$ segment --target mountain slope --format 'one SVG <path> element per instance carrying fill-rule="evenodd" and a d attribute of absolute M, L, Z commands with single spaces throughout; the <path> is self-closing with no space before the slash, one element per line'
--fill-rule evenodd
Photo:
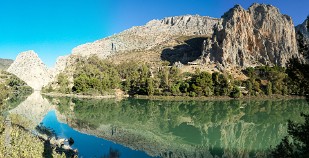
<path fill-rule="evenodd" d="M 122 52 L 126 52 L 144 50 L 149 50 L 163 43 L 174 39 L 181 36 L 211 35 L 213 33 L 212 29 L 214 25 L 218 22 L 218 19 L 207 17 L 195 15 L 187 15 L 185 16 L 178 16 L 165 18 L 161 20 L 153 20 L 142 26 L 133 27 L 118 34 L 96 41 L 92 43 L 88 43 L 77 47 L 73 49 L 72 54 L 77 55 L 87 56 L 95 54 L 100 57 L 105 58 L 113 54 Z"/>
<path fill-rule="evenodd" d="M 161 54 L 166 49 L 173 49 L 174 46 L 182 45 L 186 45 L 186 41 L 195 38 L 207 38 L 212 36 L 214 25 L 220 20 L 211 17 L 195 15 L 186 15 L 182 16 L 168 17 L 161 20 L 153 20 L 147 23 L 146 25 L 133 27 L 118 34 L 90 43 L 78 46 L 72 50 L 72 54 L 63 57 L 59 57 L 57 61 L 55 70 L 56 74 L 63 71 L 67 66 L 72 65 L 73 59 L 77 56 L 88 57 L 92 55 L 96 55 L 101 58 L 106 59 L 106 58 L 114 63 L 119 63 L 131 60 L 137 62 L 144 62 L 151 63 L 155 65 L 160 63 L 162 60 Z M 182 59 L 186 63 L 192 60 L 191 53 L 195 57 L 197 52 L 200 56 L 202 46 L 201 44 L 197 51 L 195 46 L 193 49 L 189 47 L 189 55 L 183 52 L 188 50 L 181 51 L 180 60 Z M 188 56 L 190 58 L 183 58 Z"/>
<path fill-rule="evenodd" d="M 307 60 L 308 63 L 309 61 L 309 15 L 306 20 L 301 24 L 297 26 L 296 27 L 297 40 L 299 52 L 305 56 Z"/>
<path fill-rule="evenodd" d="M 9 68 L 9 67 L 14 61 L 10 59 L 1 59 L 0 57 L 0 70 L 5 70 Z"/>

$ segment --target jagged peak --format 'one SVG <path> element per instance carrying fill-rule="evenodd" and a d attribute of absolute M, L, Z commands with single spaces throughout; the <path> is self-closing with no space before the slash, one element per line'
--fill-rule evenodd
<path fill-rule="evenodd" d="M 244 9 L 240 4 L 236 4 L 236 6 L 235 4 L 233 8 L 230 9 L 239 10 L 243 10 Z"/>
<path fill-rule="evenodd" d="M 273 11 L 276 13 L 277 13 L 281 14 L 278 8 L 272 5 L 261 3 L 263 4 L 258 3 L 254 3 L 247 9 L 251 12 L 255 12 L 262 13 L 266 12 Z"/>
<path fill-rule="evenodd" d="M 249 8 L 255 9 L 253 8 L 261 7 L 274 8 L 278 9 L 278 8 L 272 5 L 263 3 L 254 3 L 248 8 L 251 9 Z"/>
<path fill-rule="evenodd" d="M 29 51 L 21 52 L 13 63 L 8 69 L 7 71 L 15 75 L 24 81 L 31 87 L 35 90 L 41 90 L 42 86 L 46 85 L 51 79 L 51 73 L 49 69 L 47 67 L 42 61 L 39 57 L 37 53 L 34 52 L 36 51 L 30 50 Z"/>
<path fill-rule="evenodd" d="M 237 4 L 232 8 L 230 9 L 226 12 L 225 12 L 221 18 L 225 19 L 226 18 L 232 17 L 233 16 L 235 12 L 241 12 L 246 11 L 241 5 Z"/>
<path fill-rule="evenodd" d="M 26 56 L 30 56 L 34 57 L 32 56 L 38 57 L 38 54 L 33 50 L 27 50 L 29 51 L 20 52 L 22 53 L 18 54 L 17 59 L 19 57 Z"/>
<path fill-rule="evenodd" d="M 185 20 L 185 21 L 192 18 L 203 18 L 215 20 L 220 20 L 217 18 L 215 18 L 207 16 L 203 16 L 196 14 L 195 15 L 187 14 L 188 15 L 174 16 L 166 17 L 162 19 L 154 19 L 148 22 L 145 26 L 150 26 L 158 24 L 174 25 L 174 21 L 180 21 Z"/>

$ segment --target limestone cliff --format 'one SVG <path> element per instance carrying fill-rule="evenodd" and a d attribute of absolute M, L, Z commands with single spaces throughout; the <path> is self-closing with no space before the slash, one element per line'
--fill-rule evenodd
<path fill-rule="evenodd" d="M 41 90 L 42 87 L 50 82 L 52 78 L 52 73 L 41 60 L 38 56 L 34 51 L 27 51 L 19 54 L 13 64 L 9 67 L 7 71 L 15 75 L 24 81 L 31 87 L 35 90 Z"/>
<path fill-rule="evenodd" d="M 297 47 L 294 25 L 291 17 L 281 14 L 278 8 L 270 5 L 260 4 L 254 4 L 247 10 L 243 9 L 241 6 L 237 5 L 224 14 L 218 24 L 214 28 L 214 33 L 212 38 L 204 48 L 204 57 L 206 63 L 211 62 L 216 62 L 221 64 L 225 67 L 236 66 L 245 67 L 263 65 L 274 65 L 285 66 L 288 60 L 293 56 L 301 58 L 298 52 Z"/>
<path fill-rule="evenodd" d="M 144 26 L 133 27 L 127 30 L 115 35 L 96 41 L 92 43 L 88 43 L 77 47 L 73 49 L 72 54 L 77 55 L 87 56 L 95 54 L 100 57 L 105 58 L 113 54 L 121 52 L 126 52 L 135 50 L 148 50 L 165 42 L 181 36 L 185 36 L 210 35 L 213 33 L 213 27 L 218 21 L 218 19 L 207 17 L 195 15 L 188 15 L 184 16 L 178 16 L 165 18 L 161 20 L 153 20 L 149 22 Z"/>

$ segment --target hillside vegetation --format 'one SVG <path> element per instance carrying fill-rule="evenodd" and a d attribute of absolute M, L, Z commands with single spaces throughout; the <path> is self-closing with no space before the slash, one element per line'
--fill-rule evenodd
<path fill-rule="evenodd" d="M 15 101 L 13 100 L 19 97 L 26 96 L 32 93 L 32 88 L 28 86 L 25 82 L 21 80 L 17 77 L 14 75 L 4 71 L 0 71 L 0 107 L 1 111 L 8 107 L 3 106 L 3 104 L 7 101 Z"/>
<path fill-rule="evenodd" d="M 224 72 L 218 72 L 210 73 L 202 71 L 198 69 L 193 73 L 181 73 L 179 69 L 175 66 L 167 66 L 161 65 L 161 67 L 155 68 L 144 63 L 126 62 L 116 65 L 100 58 L 93 56 L 87 59 L 80 58 L 75 64 L 75 68 L 74 75 L 70 77 L 63 73 L 59 74 L 56 82 L 44 88 L 44 92 L 53 92 L 95 95 L 100 95 L 111 94 L 116 89 L 120 89 L 126 93 L 131 95 L 166 96 L 188 96 L 192 97 L 209 96 L 229 96 L 234 98 L 238 98 L 244 96 L 261 96 L 277 94 L 280 95 L 303 95 L 308 94 L 308 81 L 305 79 L 308 74 L 308 65 L 301 64 L 297 59 L 290 60 L 287 68 L 280 67 L 276 66 L 272 67 L 267 66 L 251 67 L 244 69 L 243 72 L 247 78 L 246 80 L 236 80 L 231 74 Z"/>
<path fill-rule="evenodd" d="M 4 71 L 0 71 L 0 157 L 61 157 L 65 157 L 65 155 L 57 154 L 54 150 L 49 151 L 45 146 L 44 142 L 27 129 L 29 124 L 29 120 L 21 116 L 13 114 L 7 114 L 7 111 L 13 108 L 25 99 L 31 94 L 33 90 L 23 81 L 14 75 Z"/>
<path fill-rule="evenodd" d="M 7 59 L 1 59 L 0 57 L 0 70 L 7 70 L 9 67 L 13 62 L 13 60 Z"/>

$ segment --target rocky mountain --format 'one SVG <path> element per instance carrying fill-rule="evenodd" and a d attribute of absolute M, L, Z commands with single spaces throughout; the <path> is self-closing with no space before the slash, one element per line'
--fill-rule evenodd
<path fill-rule="evenodd" d="M 6 70 L 8 67 L 9 69 L 9 67 L 14 61 L 10 59 L 1 59 L 0 57 L 0 70 Z"/>
<path fill-rule="evenodd" d="M 224 69 L 236 75 L 241 75 L 239 69 L 251 66 L 266 65 L 274 65 L 285 66 L 289 59 L 293 57 L 297 57 L 303 60 L 304 53 L 298 51 L 299 40 L 297 41 L 294 25 L 291 17 L 281 14 L 278 8 L 270 5 L 260 4 L 254 4 L 247 10 L 237 5 L 224 14 L 220 19 L 213 18 L 205 16 L 193 15 L 178 16 L 165 18 L 161 20 L 153 20 L 142 26 L 137 26 L 124 31 L 118 34 L 90 43 L 78 46 L 72 50 L 72 54 L 58 58 L 56 65 L 53 71 L 47 69 L 34 52 L 22 53 L 8 70 L 25 81 L 32 87 L 37 90 L 48 83 L 55 76 L 66 69 L 65 73 L 72 77 L 72 72 L 74 69 L 74 63 L 81 57 L 88 57 L 92 55 L 96 55 L 101 58 L 106 59 L 114 63 L 118 63 L 130 61 L 147 63 L 155 67 L 161 66 L 162 61 L 168 61 L 171 65 L 174 64 L 180 65 L 182 72 L 191 72 L 198 68 L 203 71 L 219 71 Z M 295 28 L 300 32 L 304 39 L 308 39 L 308 21 Z"/>
<path fill-rule="evenodd" d="M 225 67 L 237 66 L 244 67 L 263 65 L 274 65 L 285 66 L 288 60 L 294 56 L 301 58 L 300 54 L 298 52 L 294 25 L 291 17 L 281 14 L 278 8 L 270 5 L 260 4 L 254 4 L 247 10 L 238 5 L 237 5 L 224 14 L 218 24 L 214 28 L 214 33 L 212 37 L 205 46 L 204 51 L 204 62 L 208 63 L 211 62 L 216 62 L 221 64 Z"/>
<path fill-rule="evenodd" d="M 149 22 L 144 26 L 133 27 L 127 30 L 115 35 L 96 41 L 92 43 L 88 43 L 77 47 L 73 49 L 72 54 L 77 55 L 87 56 L 95 54 L 100 57 L 105 58 L 115 53 L 142 50 L 148 50 L 153 48 L 165 42 L 176 38 L 182 36 L 187 36 L 210 35 L 213 33 L 213 27 L 218 21 L 218 19 L 196 15 L 187 15 L 185 16 L 178 16 L 165 18 L 161 20 L 153 20 Z"/>
<path fill-rule="evenodd" d="M 52 73 L 41 60 L 35 52 L 31 50 L 32 51 L 28 51 L 20 53 L 17 57 L 13 64 L 9 67 L 7 71 L 13 74 L 14 74 L 24 81 L 31 87 L 35 90 L 40 90 L 43 86 L 48 84 L 52 79 L 53 78 Z"/>
<path fill-rule="evenodd" d="M 301 24 L 297 26 L 296 27 L 297 41 L 299 52 L 305 56 L 307 60 L 308 63 L 309 61 L 309 15 L 306 20 Z"/>
<path fill-rule="evenodd" d="M 274 65 L 285 66 L 288 60 L 294 56 L 303 59 L 302 54 L 298 52 L 295 30 L 291 17 L 281 14 L 278 8 L 270 5 L 260 4 L 255 3 L 247 10 L 238 5 L 234 7 L 227 12 L 219 19 L 195 15 L 178 16 L 165 18 L 161 20 L 153 20 L 142 26 L 138 26 L 106 38 L 79 46 L 73 49 L 71 55 L 58 59 L 56 73 L 63 71 L 66 65 L 70 65 L 67 59 L 71 62 L 72 56 L 84 56 L 96 55 L 102 58 L 106 58 L 112 62 L 117 63 L 132 60 L 138 62 L 140 61 L 154 64 L 164 61 L 168 61 L 172 64 L 177 63 L 181 63 L 185 65 L 192 62 L 201 65 L 199 69 L 209 69 L 213 70 L 234 67 L 243 68 L 251 66 L 266 65 Z"/>
<path fill-rule="evenodd" d="M 60 57 L 57 60 L 55 70 L 56 74 L 63 71 L 68 65 L 72 65 L 72 63 L 77 56 L 87 57 L 92 55 L 96 55 L 101 58 L 107 58 L 113 62 L 117 63 L 130 60 L 157 63 L 163 60 L 167 60 L 174 61 L 177 57 L 185 63 L 192 61 L 201 55 L 202 46 L 203 40 L 213 35 L 213 27 L 220 20 L 218 19 L 205 16 L 193 15 L 186 15 L 184 16 L 167 17 L 161 20 L 153 20 L 147 23 L 146 25 L 133 27 L 118 34 L 90 43 L 78 46 L 72 50 L 72 54 L 66 56 Z M 173 46 L 179 46 L 175 53 L 169 50 L 174 50 Z"/>
<path fill-rule="evenodd" d="M 309 15 L 306 20 L 301 24 L 297 26 L 296 27 L 296 32 L 300 32 L 308 43 L 309 41 Z"/>

